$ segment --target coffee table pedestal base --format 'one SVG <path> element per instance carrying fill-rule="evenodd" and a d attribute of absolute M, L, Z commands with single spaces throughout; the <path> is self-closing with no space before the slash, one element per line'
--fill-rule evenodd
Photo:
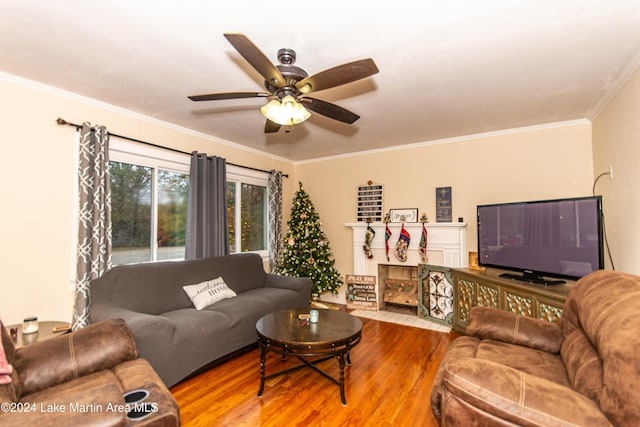
<path fill-rule="evenodd" d="M 346 406 L 347 402 L 346 399 L 344 381 L 344 373 L 345 365 L 351 365 L 350 354 L 351 348 L 360 341 L 360 337 L 353 343 L 338 349 L 332 349 L 329 354 L 313 352 L 311 354 L 292 351 L 287 348 L 274 348 L 272 343 L 266 343 L 259 339 L 260 367 L 260 384 L 257 396 L 262 396 L 264 389 L 265 380 L 280 376 L 306 367 L 310 367 L 334 383 L 339 386 L 342 405 Z M 281 354 L 283 359 L 289 356 L 294 356 L 303 363 L 281 371 L 266 375 L 266 354 L 267 350 Z M 318 364 L 334 358 L 338 359 L 339 371 L 339 379 L 333 377 L 317 366 Z M 308 359 L 315 357 L 317 359 L 310 360 Z"/>

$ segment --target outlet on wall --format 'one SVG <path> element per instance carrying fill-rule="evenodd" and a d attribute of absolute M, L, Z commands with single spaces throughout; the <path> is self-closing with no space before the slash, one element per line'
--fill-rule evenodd
<path fill-rule="evenodd" d="M 612 180 L 614 175 L 613 174 L 613 167 L 611 164 L 610 167 L 609 176 L 610 174 L 610 180 Z"/>

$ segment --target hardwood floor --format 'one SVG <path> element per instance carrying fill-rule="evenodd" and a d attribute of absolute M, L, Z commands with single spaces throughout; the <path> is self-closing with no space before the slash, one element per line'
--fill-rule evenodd
<path fill-rule="evenodd" d="M 379 426 L 438 426 L 431 412 L 429 401 L 432 382 L 440 362 L 451 341 L 458 335 L 453 331 L 449 334 L 377 321 L 363 318 L 363 339 L 351 352 L 352 365 L 345 369 L 346 407 L 341 404 L 338 386 L 311 369 L 305 368 L 266 381 L 262 397 L 256 397 L 259 386 L 259 357 L 257 348 L 175 386 L 171 390 L 180 407 L 183 426 Z M 267 352 L 266 375 L 299 363 L 294 357 L 283 361 L 277 354 Z M 338 363 L 332 358 L 320 366 L 333 376 L 338 377 Z"/>

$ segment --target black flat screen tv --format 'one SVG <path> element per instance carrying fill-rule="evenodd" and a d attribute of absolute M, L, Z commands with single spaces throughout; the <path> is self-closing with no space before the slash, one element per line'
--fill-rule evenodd
<path fill-rule="evenodd" d="M 548 280 L 546 277 L 576 280 L 594 271 L 604 268 L 604 261 L 602 231 L 602 201 L 600 196 L 484 205 L 477 205 L 478 257 L 478 265 L 518 272 L 520 274 L 502 273 L 501 277 L 548 285 L 566 283 L 562 280 Z"/>

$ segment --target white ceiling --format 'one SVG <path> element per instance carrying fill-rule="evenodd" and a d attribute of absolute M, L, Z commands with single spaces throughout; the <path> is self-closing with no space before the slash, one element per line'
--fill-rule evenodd
<path fill-rule="evenodd" d="M 640 0 L 553 0 L 365 1 L 325 0 L 317 2 L 275 3 L 270 1 L 46 0 L 0 0 L 0 71 L 78 94 L 157 119 L 294 161 L 501 130 L 580 119 L 592 119 L 640 62 Z M 372 57 L 381 71 L 372 77 L 334 89 L 314 93 L 314 97 L 335 103 L 362 116 L 354 125 L 342 124 L 315 114 L 306 122 L 293 128 L 291 133 L 263 134 L 264 120 L 258 108 L 268 101 L 262 98 L 193 103 L 186 95 L 235 91 L 263 91 L 262 79 L 223 37 L 223 33 L 244 33 L 276 64 L 278 48 L 288 47 L 297 51 L 297 65 L 311 74 L 357 59 Z M 72 121 L 93 120 L 89 117 L 63 117 Z"/>

